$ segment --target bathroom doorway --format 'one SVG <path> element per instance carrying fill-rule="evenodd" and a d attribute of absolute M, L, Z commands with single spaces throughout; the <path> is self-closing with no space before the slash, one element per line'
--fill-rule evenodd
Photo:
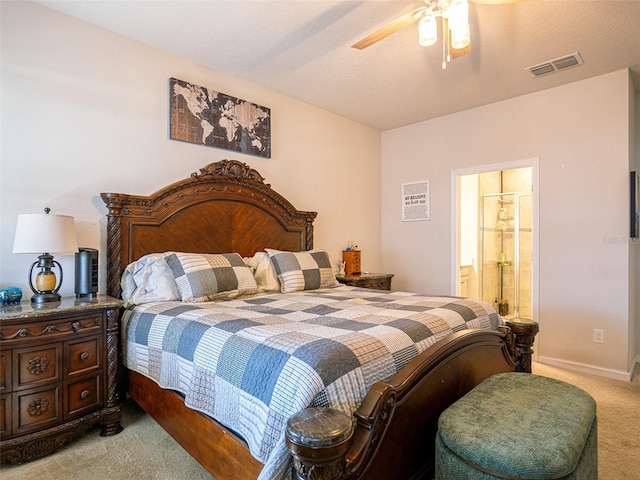
<path fill-rule="evenodd" d="M 479 299 L 493 305 L 503 318 L 524 318 L 537 320 L 536 300 L 537 296 L 537 195 L 536 190 L 537 160 L 488 167 L 481 169 L 454 172 L 456 216 L 456 231 L 455 291 L 457 295 Z"/>

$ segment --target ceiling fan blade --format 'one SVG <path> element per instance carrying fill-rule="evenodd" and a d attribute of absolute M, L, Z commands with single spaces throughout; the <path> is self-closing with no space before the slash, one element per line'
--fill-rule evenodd
<path fill-rule="evenodd" d="M 397 18 L 384 26 L 353 45 L 352 48 L 360 49 L 361 50 L 370 46 L 398 31 L 416 22 L 420 17 L 419 13 L 427 8 L 425 7 L 420 7 Z"/>

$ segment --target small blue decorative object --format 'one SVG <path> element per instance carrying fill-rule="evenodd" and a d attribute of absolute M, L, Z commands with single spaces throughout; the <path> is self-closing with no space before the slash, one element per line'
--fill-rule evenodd
<path fill-rule="evenodd" d="M 15 305 L 20 304 L 22 296 L 22 291 L 19 287 L 15 287 L 7 287 L 0 290 L 0 299 L 2 303 L 2 306 Z"/>

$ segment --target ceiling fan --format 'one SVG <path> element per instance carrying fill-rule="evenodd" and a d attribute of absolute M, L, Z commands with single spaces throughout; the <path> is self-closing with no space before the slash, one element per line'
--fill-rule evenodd
<path fill-rule="evenodd" d="M 356 43 L 351 47 L 362 50 L 372 45 L 398 31 L 418 22 L 418 38 L 420 46 L 430 46 L 436 43 L 438 36 L 437 17 L 441 17 L 441 25 L 443 40 L 443 59 L 442 68 L 446 69 L 447 63 L 471 51 L 470 34 L 468 18 L 468 0 L 423 0 L 426 5 L 417 8 L 395 19 L 381 28 Z M 499 4 L 516 3 L 525 0 L 470 0 L 474 3 L 481 4 Z"/>

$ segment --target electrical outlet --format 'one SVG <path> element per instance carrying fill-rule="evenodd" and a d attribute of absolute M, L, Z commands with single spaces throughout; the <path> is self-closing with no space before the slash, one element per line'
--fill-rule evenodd
<path fill-rule="evenodd" d="M 594 329 L 593 332 L 593 339 L 594 343 L 604 343 L 604 330 L 598 329 Z"/>

